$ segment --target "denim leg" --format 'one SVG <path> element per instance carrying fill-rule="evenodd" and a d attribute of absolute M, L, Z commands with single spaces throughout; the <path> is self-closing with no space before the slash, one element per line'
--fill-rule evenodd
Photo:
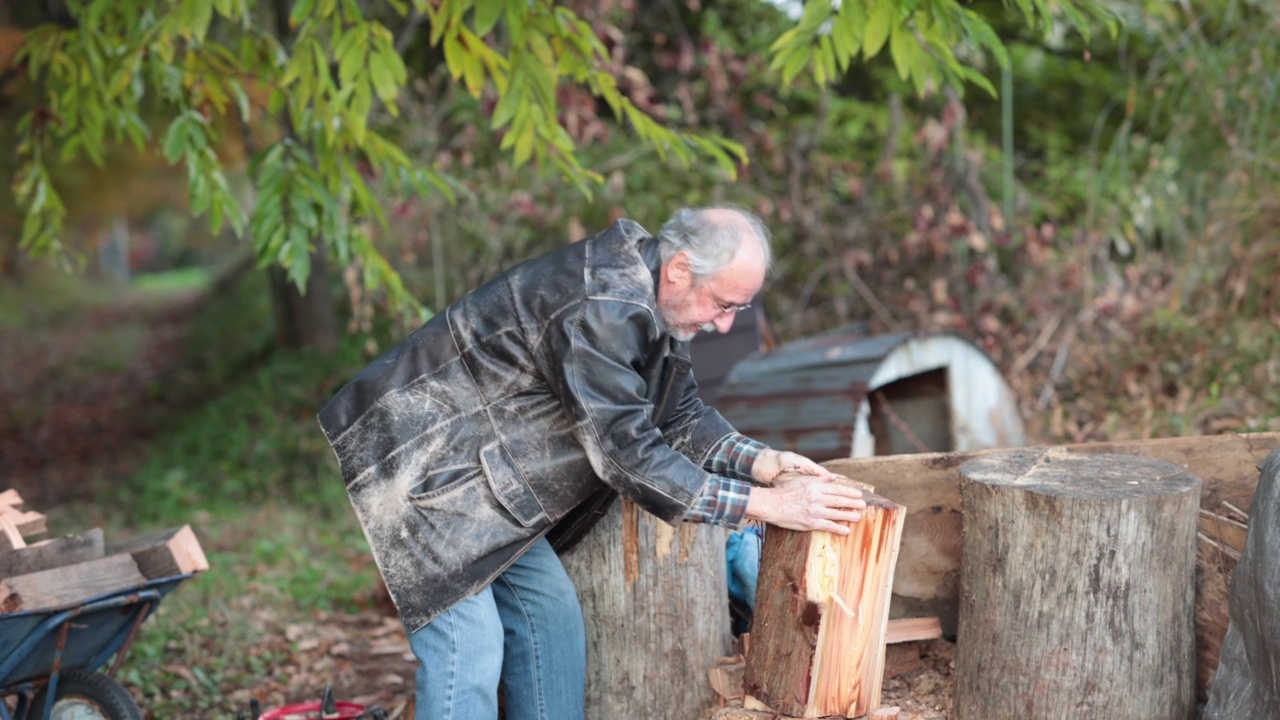
<path fill-rule="evenodd" d="M 416 632 L 409 635 L 411 648 L 418 660 L 416 679 L 415 720 L 496 720 L 498 713 L 497 691 L 503 663 L 503 632 L 501 620 L 490 588 L 486 589 L 462 601 Z"/>
<path fill-rule="evenodd" d="M 506 720 L 581 720 L 584 715 L 585 669 L 585 630 L 576 591 L 550 544 L 544 539 L 538 542 L 492 584 L 493 595 L 505 630 L 505 659 L 502 673 Z"/>

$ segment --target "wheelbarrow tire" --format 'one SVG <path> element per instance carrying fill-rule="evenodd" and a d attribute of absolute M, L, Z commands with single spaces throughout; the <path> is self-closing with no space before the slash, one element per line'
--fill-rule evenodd
<path fill-rule="evenodd" d="M 82 670 L 69 670 L 59 674 L 51 719 L 57 720 L 60 708 L 68 711 L 78 703 L 84 708 L 100 713 L 102 720 L 143 720 L 143 713 L 127 689 L 109 676 L 98 672 Z M 39 692 L 34 699 L 28 716 L 30 720 L 44 720 L 43 713 L 46 707 L 48 687 Z M 77 713 L 76 718 L 87 717 Z"/>

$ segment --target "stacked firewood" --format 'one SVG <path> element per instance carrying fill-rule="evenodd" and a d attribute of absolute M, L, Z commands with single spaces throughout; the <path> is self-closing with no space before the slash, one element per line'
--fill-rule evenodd
<path fill-rule="evenodd" d="M 79 534 L 32 541 L 27 538 L 47 533 L 47 522 L 44 514 L 24 508 L 23 500 L 15 489 L 0 491 L 0 613 L 52 610 L 75 607 L 97 597 L 144 586 L 151 580 L 206 571 L 209 567 L 205 555 L 191 527 L 186 525 L 107 544 L 102 529 L 95 528 Z"/>
<path fill-rule="evenodd" d="M 1201 701 L 1205 700 L 1217 668 L 1222 645 L 1229 624 L 1228 605 L 1232 576 L 1243 551 L 1248 529 L 1248 514 L 1230 502 L 1222 501 L 1217 510 L 1201 508 L 1199 521 L 1197 570 L 1196 611 L 1198 694 Z"/>

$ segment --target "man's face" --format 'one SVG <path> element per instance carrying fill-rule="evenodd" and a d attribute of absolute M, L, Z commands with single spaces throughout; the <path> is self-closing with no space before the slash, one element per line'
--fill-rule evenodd
<path fill-rule="evenodd" d="M 699 331 L 724 333 L 729 331 L 737 312 L 745 307 L 759 291 L 763 283 L 765 271 L 764 263 L 755 248 L 746 247 L 740 250 L 728 267 L 719 273 L 702 279 L 696 278 L 689 269 L 687 256 L 682 252 L 678 253 L 664 266 L 658 293 L 658 307 L 670 334 L 680 341 L 690 341 Z"/>

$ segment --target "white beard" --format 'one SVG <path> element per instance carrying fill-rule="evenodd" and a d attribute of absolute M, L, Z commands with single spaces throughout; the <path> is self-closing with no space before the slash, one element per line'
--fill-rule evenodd
<path fill-rule="evenodd" d="M 718 331 L 714 323 L 704 323 L 692 331 L 684 330 L 676 330 L 671 332 L 671 335 L 677 340 L 681 342 L 687 342 L 692 340 L 698 332 L 713 333 Z"/>

